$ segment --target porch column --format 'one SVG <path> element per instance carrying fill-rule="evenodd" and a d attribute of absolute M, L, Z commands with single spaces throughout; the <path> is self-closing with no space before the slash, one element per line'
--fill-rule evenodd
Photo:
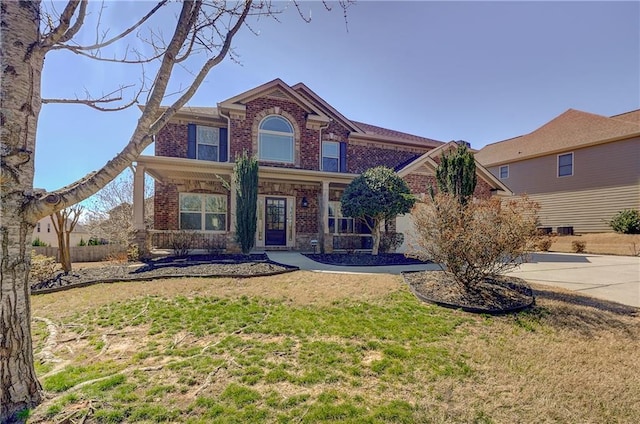
<path fill-rule="evenodd" d="M 134 177 L 133 198 L 133 223 L 135 231 L 145 230 L 144 215 L 144 197 L 145 187 L 144 178 L 145 170 L 144 166 L 138 165 L 135 169 Z"/>
<path fill-rule="evenodd" d="M 150 247 L 148 243 L 144 219 L 144 213 L 145 209 L 144 205 L 145 183 L 145 168 L 141 165 L 136 165 L 134 173 L 133 202 L 133 225 L 135 232 L 134 244 L 138 246 L 138 254 L 141 259 L 148 256 Z"/>
<path fill-rule="evenodd" d="M 321 211 L 322 227 L 324 235 L 329 233 L 328 217 L 329 209 L 329 181 L 322 181 L 322 194 Z"/>
<path fill-rule="evenodd" d="M 333 250 L 333 239 L 329 232 L 329 226 L 328 222 L 329 212 L 329 189 L 330 183 L 327 181 L 322 181 L 321 202 L 320 207 L 321 227 L 320 225 L 321 231 L 320 237 L 321 241 L 321 253 L 331 253 Z"/>

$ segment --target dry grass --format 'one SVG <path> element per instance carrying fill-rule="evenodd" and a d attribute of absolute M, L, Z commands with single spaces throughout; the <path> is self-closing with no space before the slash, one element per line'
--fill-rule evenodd
<path fill-rule="evenodd" d="M 601 233 L 597 234 L 587 234 L 571 236 L 557 236 L 551 246 L 550 251 L 558 252 L 573 253 L 572 243 L 576 241 L 586 242 L 586 253 L 597 254 L 623 255 L 628 256 L 636 256 L 640 255 L 640 235 L 621 234 L 613 233 Z"/>
<path fill-rule="evenodd" d="M 385 407 L 372 422 L 487 422 L 504 423 L 527 422 L 633 423 L 640 414 L 640 373 L 640 322 L 636 309 L 544 286 L 534 286 L 538 305 L 529 312 L 498 317 L 479 316 L 426 305 L 411 297 L 400 277 L 387 275 L 354 275 L 299 272 L 277 276 L 248 279 L 174 279 L 149 282 L 109 284 L 32 297 L 33 316 L 47 318 L 59 325 L 58 343 L 52 352 L 67 365 L 111 368 L 113 372 L 122 371 L 128 380 L 121 384 L 140 396 L 126 404 L 146 422 L 160 421 L 164 415 L 143 415 L 140 408 L 165 407 L 181 411 L 178 416 L 167 416 L 166 421 L 214 422 L 210 415 L 216 406 L 224 413 L 242 414 L 255 410 L 280 410 L 280 419 L 270 415 L 266 421 L 303 422 L 333 421 L 360 422 L 374 409 Z M 330 333 L 309 337 L 240 329 L 230 334 L 197 334 L 181 328 L 153 334 L 151 321 L 140 325 L 108 326 L 96 322 L 74 326 L 74 320 L 93 313 L 104 318 L 113 306 L 137 299 L 167 299 L 178 303 L 180 298 L 267 299 L 289 310 L 307 311 L 296 318 L 303 321 L 306 315 L 338 314 L 341 308 L 368 311 L 398 310 L 398 333 L 427 318 L 452 323 L 452 331 L 421 329 L 422 339 L 363 338 Z M 298 367 L 305 358 L 305 350 L 332 346 L 346 354 L 333 365 L 327 359 L 333 351 L 318 351 L 317 365 L 330 373 L 349 357 L 359 364 L 350 377 L 315 383 L 295 384 L 289 381 L 271 382 L 263 378 L 247 384 L 251 367 L 259 371 L 261 361 L 280 363 L 287 369 Z M 109 422 L 108 414 L 98 421 L 98 411 L 108 411 L 115 401 L 100 398 L 111 390 L 105 381 L 99 388 L 69 389 L 55 395 L 35 412 L 33 422 L 57 422 L 76 411 L 90 411 L 86 422 Z M 197 366 L 206 350 L 207 359 L 225 364 L 199 375 Z M 40 321 L 34 321 L 36 350 L 48 335 Z M 240 406 L 241 396 L 262 396 L 238 409 L 225 406 L 232 399 Z M 369 317 L 372 330 L 389 324 L 389 317 Z M 135 361 L 134 356 L 158 344 L 157 354 Z M 420 363 L 402 352 L 434 353 Z M 190 350 L 196 352 L 184 367 L 172 368 L 166 365 L 180 363 Z M 274 346 L 248 362 L 242 362 L 256 350 L 265 345 Z M 55 375 L 55 365 L 43 364 L 39 374 Z M 197 376 L 192 386 L 180 383 L 190 372 Z M 274 407 L 277 396 L 297 406 Z M 437 363 L 450 360 L 452 369 L 439 369 Z M 236 344 L 218 350 L 217 345 L 232 339 Z M 360 324 L 344 321 L 356 331 Z M 390 368 L 377 371 L 387 361 Z M 228 422 L 240 422 L 235 414 Z M 339 419 L 341 411 L 350 419 Z M 79 420 L 84 412 L 70 417 Z M 434 373 L 426 362 L 433 361 Z M 126 422 L 136 421 L 131 414 Z"/>

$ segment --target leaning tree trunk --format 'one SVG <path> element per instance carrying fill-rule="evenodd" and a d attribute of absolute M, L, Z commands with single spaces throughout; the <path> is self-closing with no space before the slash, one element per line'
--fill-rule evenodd
<path fill-rule="evenodd" d="M 0 118 L 1 122 L 2 156 L 0 182 L 0 352 L 0 423 L 20 421 L 20 411 L 33 407 L 41 401 L 41 388 L 34 369 L 31 335 L 30 303 L 28 278 L 30 267 L 30 240 L 37 217 L 28 214 L 26 206 L 33 197 L 34 156 L 36 127 L 41 105 L 40 86 L 43 56 L 33 43 L 39 39 L 40 2 L 22 2 L 2 0 L 0 4 L 1 82 Z"/>

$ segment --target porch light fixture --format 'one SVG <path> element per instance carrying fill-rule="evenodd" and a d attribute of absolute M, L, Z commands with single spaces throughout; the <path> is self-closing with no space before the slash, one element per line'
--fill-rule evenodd
<path fill-rule="evenodd" d="M 308 208 L 309 204 L 307 199 L 306 196 L 302 198 L 301 205 L 304 208 Z"/>

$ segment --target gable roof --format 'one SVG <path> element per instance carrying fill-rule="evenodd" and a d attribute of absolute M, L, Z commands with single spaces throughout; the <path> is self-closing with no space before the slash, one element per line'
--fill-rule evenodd
<path fill-rule="evenodd" d="M 420 170 L 422 168 L 435 175 L 438 164 L 435 159 L 452 150 L 458 148 L 458 142 L 452 141 L 441 146 L 424 154 L 396 172 L 399 176 L 403 177 Z M 488 183 L 491 188 L 496 190 L 500 196 L 510 196 L 514 194 L 509 188 L 483 166 L 474 155 L 477 176 L 481 178 Z"/>
<path fill-rule="evenodd" d="M 361 129 L 352 121 L 343 116 L 343 115 L 324 100 L 308 87 L 301 82 L 294 85 L 292 89 L 301 94 L 308 97 L 311 100 L 324 109 L 327 114 L 335 116 L 339 120 L 348 127 L 351 131 L 356 132 L 364 133 L 365 132 Z"/>
<path fill-rule="evenodd" d="M 271 81 L 223 101 L 218 104 L 219 108 L 227 109 L 225 108 L 237 109 L 243 106 L 250 101 L 268 94 L 271 94 L 278 97 L 289 98 L 297 103 L 308 112 L 320 118 L 320 119 L 328 122 L 329 118 L 324 114 L 322 110 L 294 90 L 280 79 L 277 78 Z"/>
<path fill-rule="evenodd" d="M 570 109 L 529 134 L 487 145 L 475 155 L 478 161 L 486 166 L 494 166 L 511 162 L 532 158 L 624 139 L 640 135 L 640 122 L 636 123 L 628 120 L 634 116 L 635 112 L 624 114 L 630 116 L 619 118 L 612 118 L 572 109 Z"/>

